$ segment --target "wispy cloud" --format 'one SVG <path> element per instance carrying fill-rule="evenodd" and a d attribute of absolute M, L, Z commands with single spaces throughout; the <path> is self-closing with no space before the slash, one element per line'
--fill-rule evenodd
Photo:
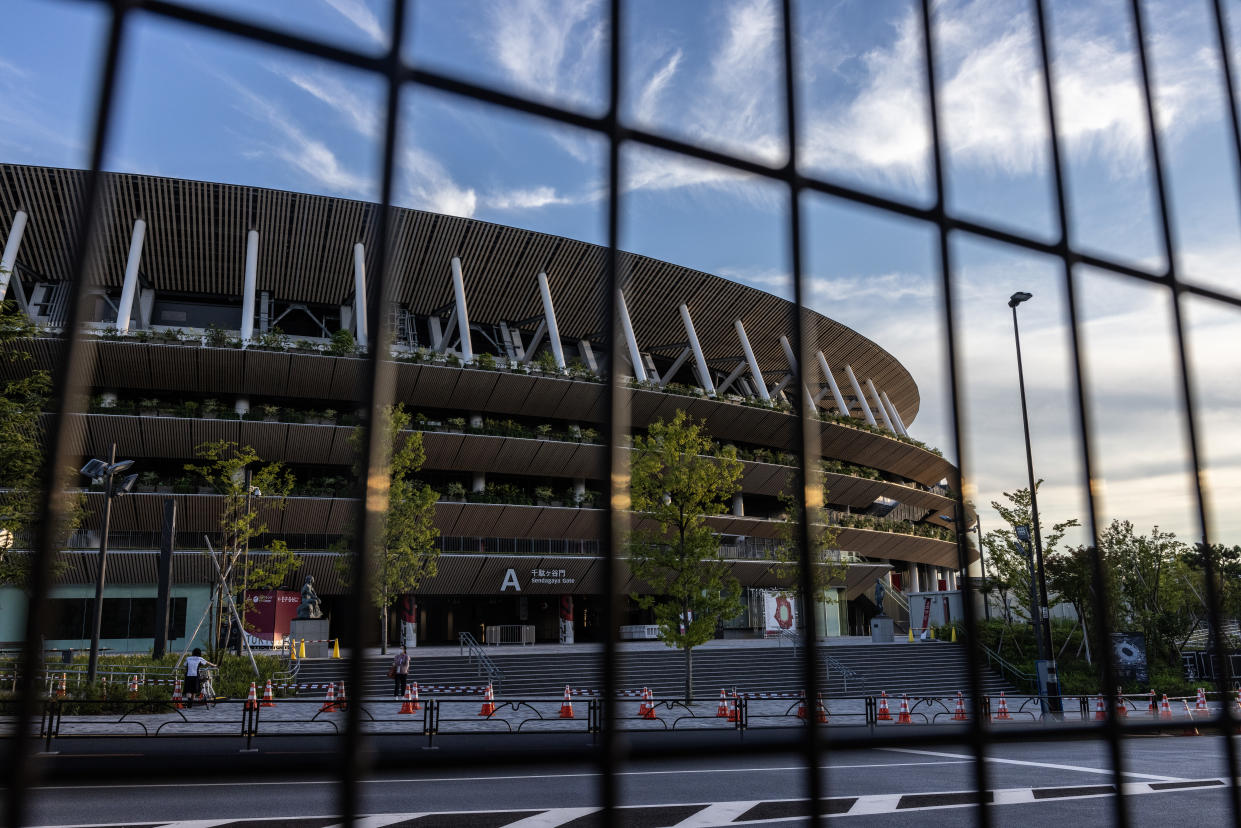
<path fill-rule="evenodd" d="M 344 17 L 378 45 L 387 47 L 389 42 L 387 35 L 377 17 L 364 0 L 322 0 L 330 7 Z"/>
<path fill-rule="evenodd" d="M 476 212 L 479 200 L 476 191 L 472 188 L 459 185 L 445 167 L 434 157 L 411 143 L 402 150 L 399 172 L 400 189 L 396 199 L 406 206 L 463 217 L 472 217 Z"/>
<path fill-rule="evenodd" d="M 341 77 L 321 71 L 299 70 L 284 64 L 273 63 L 268 66 L 269 70 L 288 81 L 295 86 L 336 111 L 349 127 L 364 137 L 373 139 L 380 135 L 381 113 L 374 96 L 363 94 L 367 88 L 360 84 L 350 84 Z"/>
<path fill-rule="evenodd" d="M 600 89 L 605 23 L 599 0 L 516 0 L 492 5 L 485 17 L 480 35 L 486 48 L 508 80 L 523 92 L 563 102 L 582 104 L 596 102 Z"/>

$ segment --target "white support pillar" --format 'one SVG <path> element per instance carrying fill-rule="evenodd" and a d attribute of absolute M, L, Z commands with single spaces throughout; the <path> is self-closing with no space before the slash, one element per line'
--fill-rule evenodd
<path fill-rule="evenodd" d="M 594 354 L 592 346 L 589 340 L 583 339 L 578 342 L 579 351 L 582 361 L 592 373 L 599 374 L 598 362 Z"/>
<path fill-rule="evenodd" d="M 900 434 L 907 437 L 909 436 L 906 428 L 897 410 L 888 397 L 885 390 L 880 393 L 881 399 L 891 416 L 893 424 L 896 426 Z"/>
<path fill-rule="evenodd" d="M 456 315 L 460 332 L 460 349 L 464 363 L 471 364 L 474 360 L 466 302 L 464 282 L 460 259 L 454 256 L 450 262 L 455 297 Z"/>
<path fill-rule="evenodd" d="M 444 339 L 440 323 L 440 317 L 432 315 L 428 319 L 428 328 L 430 333 L 432 348 L 435 352 L 440 352 L 444 350 Z"/>
<path fill-rule="evenodd" d="M 893 425 L 885 407 L 883 405 L 872 379 L 868 377 L 866 384 L 867 388 L 870 392 L 871 398 L 875 406 L 879 411 L 882 419 L 887 429 L 894 434 L 898 433 Z"/>
<path fill-rule="evenodd" d="M 769 401 L 770 397 L 766 389 L 765 382 L 741 320 L 737 319 L 734 323 L 752 378 L 761 398 L 765 401 Z"/>
<path fill-rule="evenodd" d="M 635 380 L 643 383 L 647 381 L 647 376 L 631 321 L 622 291 L 617 289 L 617 304 L 618 316 L 621 323 L 629 354 L 629 360 Z"/>
<path fill-rule="evenodd" d="M 258 243 L 259 235 L 256 230 L 249 230 L 247 236 L 247 242 L 242 301 L 242 313 L 240 331 L 243 343 L 249 341 L 253 335 L 255 308 L 255 297 L 257 274 Z"/>
<path fill-rule="evenodd" d="M 547 277 L 545 272 L 539 272 L 538 277 L 538 284 L 547 324 L 549 343 L 558 369 L 563 371 L 566 366 L 556 318 L 551 296 Z"/>
<path fill-rule="evenodd" d="M 771 391 L 772 395 L 779 393 L 789 384 L 798 372 L 798 360 L 787 337 L 782 335 L 779 340 L 789 365 L 791 373 L 783 379 L 781 383 Z M 805 377 L 802 377 L 802 401 L 808 411 L 815 411 L 814 398 L 805 382 Z"/>
<path fill-rule="evenodd" d="M 679 308 L 680 313 L 696 362 L 699 378 L 702 386 L 709 396 L 715 397 L 715 388 L 710 376 L 710 372 L 692 321 L 687 305 L 683 303 Z"/>
<path fill-rule="evenodd" d="M 819 362 L 840 414 L 844 416 L 848 416 L 849 411 L 838 385 L 822 352 L 820 350 L 817 355 Z"/>
<path fill-rule="evenodd" d="M 130 325 L 134 300 L 137 288 L 138 274 L 146 227 L 144 219 L 137 219 L 134 224 L 118 309 L 116 324 L 117 330 L 122 333 L 128 332 Z"/>
<path fill-rule="evenodd" d="M 365 349 L 368 345 L 368 323 L 366 299 L 365 248 L 361 242 L 354 244 L 354 299 L 355 341 L 359 348 Z"/>
<path fill-rule="evenodd" d="M 667 370 L 662 378 L 658 380 L 658 384 L 662 387 L 667 385 L 684 364 L 692 352 L 692 348 L 686 347 Z"/>
<path fill-rule="evenodd" d="M 250 402 L 248 397 L 237 397 L 234 402 L 234 411 L 239 417 L 244 418 L 250 411 Z"/>
<path fill-rule="evenodd" d="M 849 379 L 860 407 L 866 421 L 872 426 L 876 426 L 877 424 L 866 400 L 861 387 L 851 366 L 846 364 L 846 373 Z"/>
<path fill-rule="evenodd" d="M 541 320 L 532 336 L 530 341 L 524 349 L 524 355 L 521 359 L 522 362 L 530 362 L 540 346 L 547 330 L 546 320 Z"/>
<path fill-rule="evenodd" d="M 28 213 L 19 209 L 14 216 L 3 252 L 0 256 L 0 302 L 4 299 L 7 293 L 7 288 L 15 266 L 18 253 L 28 219 Z"/>
<path fill-rule="evenodd" d="M 479 493 L 485 491 L 486 485 L 486 472 L 476 471 L 472 472 L 471 489 L 472 492 Z"/>
<path fill-rule="evenodd" d="M 723 394 L 740 378 L 741 374 L 747 367 L 747 363 L 743 358 L 728 376 L 717 387 L 717 394 Z"/>
<path fill-rule="evenodd" d="M 731 510 L 734 517 L 745 517 L 744 500 L 742 493 L 739 492 L 733 496 Z"/>

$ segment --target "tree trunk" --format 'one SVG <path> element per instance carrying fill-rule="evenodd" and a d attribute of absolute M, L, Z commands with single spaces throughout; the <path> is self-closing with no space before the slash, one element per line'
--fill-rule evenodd
<path fill-rule="evenodd" d="M 685 654 L 686 698 L 689 702 L 693 702 L 693 686 L 692 663 L 692 648 L 689 646 L 685 646 Z"/>
<path fill-rule="evenodd" d="M 381 654 L 386 655 L 388 650 L 388 606 L 384 605 L 381 611 Z"/>

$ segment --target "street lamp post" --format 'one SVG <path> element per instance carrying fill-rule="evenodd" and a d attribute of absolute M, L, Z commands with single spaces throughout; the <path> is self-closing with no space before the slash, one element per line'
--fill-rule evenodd
<path fill-rule="evenodd" d="M 1052 711 L 1058 713 L 1062 710 L 1060 698 L 1059 683 L 1052 654 L 1052 645 L 1048 602 L 1037 500 L 1036 485 L 1032 459 L 1032 452 L 1017 313 L 1017 306 L 1033 297 L 1031 293 L 1017 292 L 1010 297 L 1008 304 L 1012 311 L 1025 444 L 1032 520 L 1034 560 L 1038 589 L 1036 636 L 1038 640 L 1041 672 L 1045 670 L 1045 676 L 1040 674 L 1040 684 L 1044 682 Z"/>
<path fill-rule="evenodd" d="M 88 662 L 87 683 L 92 685 L 96 679 L 103 610 L 103 596 L 106 574 L 106 559 L 112 502 L 114 498 L 122 496 L 131 490 L 137 478 L 136 473 L 124 477 L 118 485 L 115 481 L 115 475 L 133 466 L 133 460 L 116 461 L 116 446 L 113 442 L 108 463 L 98 459 L 92 459 L 81 469 L 81 473 L 96 482 L 105 481 L 105 497 L 103 530 L 101 535 L 94 601 L 91 643 Z"/>

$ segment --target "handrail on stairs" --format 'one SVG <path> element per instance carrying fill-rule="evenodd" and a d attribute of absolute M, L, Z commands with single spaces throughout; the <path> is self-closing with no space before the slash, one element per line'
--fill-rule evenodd
<path fill-rule="evenodd" d="M 987 659 L 988 666 L 997 669 L 1002 675 L 1009 676 L 1024 689 L 1029 690 L 1036 686 L 1036 676 L 1024 671 L 1007 661 L 995 651 L 980 642 L 979 645 Z"/>
<path fill-rule="evenodd" d="M 477 662 L 478 674 L 486 674 L 490 683 L 498 688 L 503 683 L 505 676 L 503 672 L 491 659 L 484 649 L 470 632 L 459 632 L 459 653 L 466 656 L 468 648 L 469 663 Z"/>
<path fill-rule="evenodd" d="M 844 693 L 849 693 L 849 679 L 853 677 L 855 684 L 855 689 L 864 689 L 866 682 L 864 676 L 846 665 L 837 658 L 830 656 L 825 656 L 826 670 L 826 677 L 829 683 L 833 668 L 842 675 Z"/>

